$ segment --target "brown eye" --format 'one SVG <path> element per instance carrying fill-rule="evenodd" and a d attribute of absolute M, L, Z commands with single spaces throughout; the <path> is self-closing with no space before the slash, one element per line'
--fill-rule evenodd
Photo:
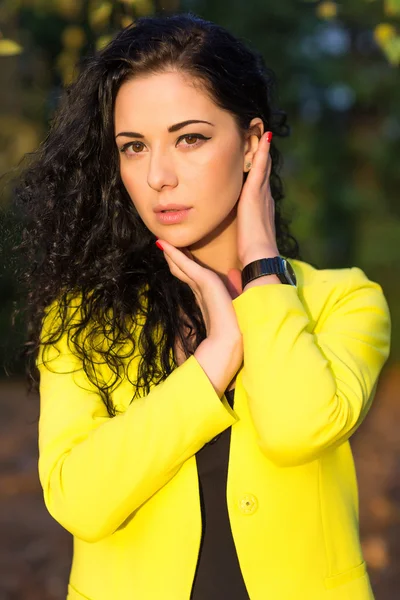
<path fill-rule="evenodd" d="M 193 135 L 188 135 L 187 137 L 186 135 L 186 140 L 190 142 L 190 140 L 198 140 L 199 138 L 197 136 Z M 193 145 L 189 143 L 188 145 Z"/>
<path fill-rule="evenodd" d="M 205 141 L 212 139 L 201 134 L 185 134 L 178 139 L 178 144 L 181 140 L 185 140 L 183 146 L 190 147 L 196 147 L 200 145 Z M 132 156 L 134 154 L 140 154 L 143 146 L 141 142 L 137 141 L 135 142 L 130 142 L 124 145 L 120 150 L 120 152 L 128 156 Z"/>
<path fill-rule="evenodd" d="M 186 144 L 185 142 L 183 145 L 184 146 L 190 147 L 188 146 L 196 147 L 202 144 L 204 140 L 205 141 L 209 139 L 210 139 L 210 137 L 206 137 L 201 134 L 186 134 L 182 136 L 181 136 L 178 141 L 185 140 Z M 190 140 L 195 140 L 195 143 L 191 143 Z"/>
<path fill-rule="evenodd" d="M 137 152 L 135 151 L 133 152 L 127 150 L 130 148 L 136 148 L 137 151 L 139 149 L 144 145 L 140 142 L 130 142 L 126 144 L 120 149 L 120 151 L 121 153 L 129 155 L 133 154 L 137 154 L 141 152 Z"/>
<path fill-rule="evenodd" d="M 136 150 L 140 149 L 140 147 L 144 145 L 139 142 L 135 142 L 130 144 L 130 147 L 134 148 Z"/>

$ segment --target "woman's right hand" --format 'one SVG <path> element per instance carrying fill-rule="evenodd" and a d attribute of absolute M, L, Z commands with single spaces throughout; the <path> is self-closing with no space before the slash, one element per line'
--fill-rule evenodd
<path fill-rule="evenodd" d="M 242 337 L 238 324 L 235 311 L 232 302 L 232 297 L 219 275 L 209 269 L 203 267 L 195 261 L 192 254 L 187 248 L 179 249 L 161 238 L 159 241 L 163 246 L 165 258 L 173 275 L 190 286 L 195 296 L 202 313 L 206 328 L 208 339 L 235 345 L 241 343 Z"/>

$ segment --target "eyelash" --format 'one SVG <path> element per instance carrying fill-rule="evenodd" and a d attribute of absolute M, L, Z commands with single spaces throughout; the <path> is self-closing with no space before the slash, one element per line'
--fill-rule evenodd
<path fill-rule="evenodd" d="M 208 137 L 207 137 L 201 134 L 186 134 L 184 135 L 183 135 L 178 138 L 178 142 L 182 139 L 184 139 L 188 137 L 191 138 L 197 138 L 201 140 L 208 140 L 212 138 Z M 120 152 L 124 154 L 128 154 L 126 152 L 127 148 L 133 145 L 137 144 L 141 144 L 143 142 L 136 141 L 134 142 L 129 142 L 125 144 L 120 148 Z M 199 144 L 197 141 L 195 144 L 190 144 L 186 146 L 188 147 L 197 147 L 202 144 Z M 132 154 L 139 154 L 142 152 L 134 152 L 128 156 L 132 156 Z"/>

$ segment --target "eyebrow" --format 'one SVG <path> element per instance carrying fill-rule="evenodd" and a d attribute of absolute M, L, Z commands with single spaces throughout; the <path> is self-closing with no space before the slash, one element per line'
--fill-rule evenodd
<path fill-rule="evenodd" d="M 190 124 L 195 123 L 205 123 L 213 126 L 215 125 L 207 121 L 201 120 L 187 120 L 173 125 L 168 128 L 168 132 L 171 133 L 176 131 Z M 142 134 L 137 132 L 119 132 L 115 137 L 123 136 L 128 137 L 142 138 L 146 137 Z"/>

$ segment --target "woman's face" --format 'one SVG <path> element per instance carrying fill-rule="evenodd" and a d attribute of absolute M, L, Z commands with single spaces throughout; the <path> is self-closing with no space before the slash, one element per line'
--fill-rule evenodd
<path fill-rule="evenodd" d="M 133 79 L 124 83 L 117 94 L 114 116 L 116 143 L 120 152 L 120 171 L 123 183 L 143 222 L 154 235 L 169 242 L 177 247 L 186 247 L 198 242 L 218 229 L 223 228 L 239 198 L 242 186 L 245 158 L 245 144 L 231 115 L 215 105 L 209 97 L 180 73 L 170 72 Z M 160 205 L 164 206 L 169 203 L 178 203 L 192 208 L 182 222 L 168 225 L 159 222 L 154 209 Z M 188 120 L 199 120 L 208 122 L 187 124 L 171 132 L 167 129 Z"/>

